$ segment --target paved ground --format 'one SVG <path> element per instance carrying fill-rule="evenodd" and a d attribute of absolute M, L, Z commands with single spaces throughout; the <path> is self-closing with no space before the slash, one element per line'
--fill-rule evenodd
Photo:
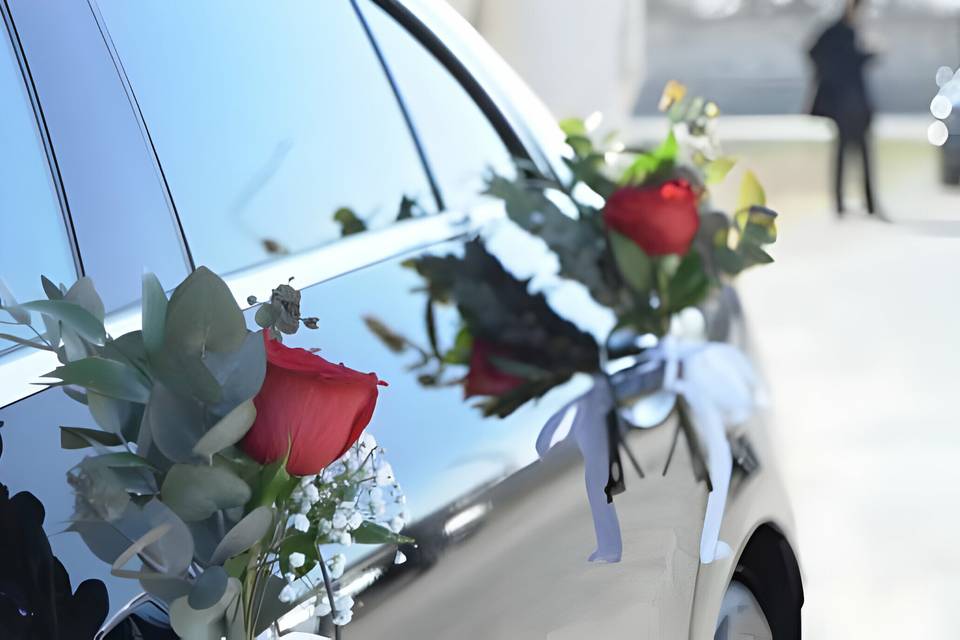
<path fill-rule="evenodd" d="M 956 508 L 960 491 L 960 421 L 956 409 L 960 379 L 960 195 L 936 185 L 936 151 L 922 143 L 881 143 L 880 194 L 895 224 L 883 224 L 855 214 L 839 221 L 830 213 L 826 195 L 823 144 L 730 144 L 727 149 L 743 155 L 767 183 L 769 203 L 782 212 L 781 240 L 776 249 L 777 265 L 744 276 L 741 288 L 775 400 L 775 437 L 797 517 L 801 558 L 806 576 L 805 636 L 818 639 L 957 638 L 960 621 L 960 517 Z"/>

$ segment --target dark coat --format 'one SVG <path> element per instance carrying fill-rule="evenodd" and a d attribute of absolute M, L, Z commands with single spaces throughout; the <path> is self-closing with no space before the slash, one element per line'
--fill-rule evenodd
<path fill-rule="evenodd" d="M 816 91 L 811 111 L 812 115 L 828 117 L 836 122 L 841 136 L 850 137 L 863 137 L 873 117 L 873 105 L 868 95 L 864 75 L 865 64 L 873 56 L 859 48 L 854 30 L 848 22 L 841 20 L 828 27 L 819 37 L 809 53 L 815 67 L 816 79 Z"/>

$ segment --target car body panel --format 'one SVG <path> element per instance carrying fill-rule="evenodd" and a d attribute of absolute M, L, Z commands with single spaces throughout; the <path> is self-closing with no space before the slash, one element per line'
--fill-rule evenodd
<path fill-rule="evenodd" d="M 394 566 L 392 549 L 357 547 L 347 550 L 352 564 L 339 584 L 359 602 L 355 620 L 344 631 L 349 637 L 573 637 L 712 638 L 722 597 L 749 537 L 758 526 L 772 522 L 792 544 L 793 520 L 760 419 L 744 428 L 758 454 L 760 468 L 748 476 L 736 470 L 721 535 L 735 555 L 702 566 L 697 558 L 707 486 L 695 479 L 687 448 L 680 446 L 666 475 L 662 474 L 676 424 L 671 420 L 656 429 L 631 431 L 628 441 L 647 477 L 627 471 L 628 491 L 615 499 L 625 540 L 623 560 L 616 564 L 588 564 L 595 543 L 579 454 L 565 444 L 538 462 L 534 442 L 546 419 L 589 388 L 589 378 L 580 375 L 505 419 L 485 418 L 461 397 L 461 387 L 424 389 L 408 369 L 410 358 L 386 350 L 363 322 L 374 315 L 414 341 L 425 343 L 423 284 L 402 261 L 426 252 L 459 252 L 464 240 L 481 233 L 490 238 L 506 224 L 501 204 L 487 204 L 411 220 L 227 274 L 226 280 L 241 307 L 251 294 L 265 300 L 274 286 L 291 278 L 303 291 L 303 310 L 320 318 L 320 330 L 298 334 L 290 344 L 320 347 L 323 356 L 388 380 L 371 426 L 407 492 L 417 546 L 405 548 L 407 563 Z M 10 0 L 49 129 L 85 267 L 109 298 L 108 330 L 116 336 L 139 325 L 137 305 L 122 307 L 136 297 L 136 282 L 144 266 L 160 272 L 163 283 L 177 283 L 187 272 L 190 260 L 157 162 L 122 77 L 88 2 Z M 88 412 L 57 389 L 42 391 L 32 383 L 57 365 L 51 354 L 17 349 L 0 354 L 0 417 L 6 449 L 0 471 L 13 490 L 31 489 L 48 506 L 47 533 L 61 531 L 71 513 L 72 499 L 64 474 L 84 453 L 60 450 L 56 425 L 90 426 Z M 525 154 L 542 169 L 565 177 L 563 135 L 540 103 L 479 36 L 446 5 L 430 0 L 376 2 L 397 18 L 449 66 L 473 79 L 468 89 L 500 132 L 507 126 Z M 78 535 L 67 533 L 51 538 L 73 579 L 97 576 L 110 584 L 112 613 L 138 593 L 137 583 L 109 576 L 109 568 L 86 551 Z M 533 277 L 537 288 L 554 292 L 556 280 L 541 251 L 504 244 L 500 256 L 519 277 Z M 744 345 L 739 307 L 728 299 L 706 313 L 712 337 Z M 602 315 L 569 297 L 554 304 L 584 329 L 603 323 Z M 77 46 L 76 79 L 63 78 L 70 70 L 60 38 Z M 84 88 L 97 92 L 110 109 L 99 115 Z M 57 21 L 52 7 L 62 4 L 78 22 Z M 457 319 L 444 316 L 441 333 L 451 337 Z"/>

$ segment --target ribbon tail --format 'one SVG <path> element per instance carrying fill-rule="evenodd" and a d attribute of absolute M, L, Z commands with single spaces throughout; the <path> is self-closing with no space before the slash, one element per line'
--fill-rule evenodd
<path fill-rule="evenodd" d="M 711 407 L 691 405 L 691 409 L 707 455 L 707 469 L 712 489 L 708 495 L 700 544 L 700 559 L 703 564 L 709 564 L 716 559 L 723 557 L 729 553 L 729 547 L 719 539 L 732 473 L 732 455 L 721 415 Z"/>
<path fill-rule="evenodd" d="M 610 468 L 608 431 L 605 412 L 596 410 L 579 415 L 571 430 L 575 438 L 584 460 L 586 490 L 594 525 L 597 545 L 596 550 L 587 558 L 592 562 L 619 562 L 622 554 L 622 540 L 620 526 L 615 507 L 608 499 L 606 487 L 609 478 Z"/>

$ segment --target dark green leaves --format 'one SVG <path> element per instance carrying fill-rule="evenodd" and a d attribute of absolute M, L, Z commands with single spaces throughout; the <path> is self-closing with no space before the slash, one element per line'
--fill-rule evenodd
<path fill-rule="evenodd" d="M 97 445 L 108 447 L 117 446 L 123 444 L 121 439 L 117 434 L 86 428 L 61 426 L 61 447 L 65 449 L 78 449 L 96 446 Z"/>
<path fill-rule="evenodd" d="M 364 221 L 358 217 L 356 213 L 351 209 L 346 207 L 341 207 L 334 212 L 333 217 L 334 221 L 340 225 L 342 235 L 345 236 L 356 234 L 368 230 Z M 404 211 L 401 208 L 401 213 Z"/>
<path fill-rule="evenodd" d="M 645 294 L 649 292 L 652 286 L 653 262 L 633 240 L 613 230 L 609 231 L 610 246 L 615 260 L 621 275 L 635 292 Z"/>
<path fill-rule="evenodd" d="M 373 522 L 365 520 L 359 527 L 352 532 L 353 537 L 356 542 L 360 544 L 398 544 L 410 543 L 414 541 L 412 538 L 394 533 L 389 529 Z"/>

